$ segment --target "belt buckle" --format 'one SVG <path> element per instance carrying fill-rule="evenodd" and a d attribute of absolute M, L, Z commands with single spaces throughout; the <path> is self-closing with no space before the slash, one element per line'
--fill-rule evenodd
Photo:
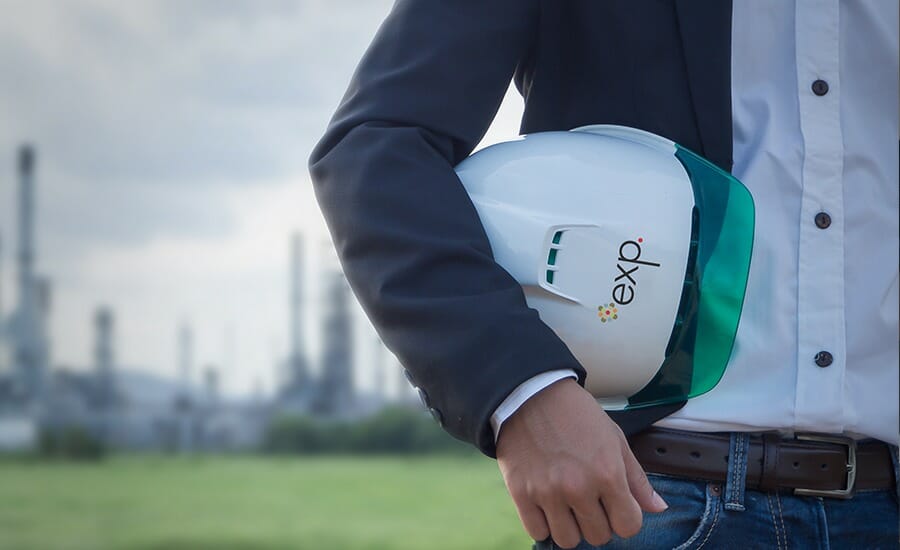
<path fill-rule="evenodd" d="M 794 494 L 800 496 L 814 496 L 847 499 L 853 498 L 857 471 L 856 456 L 857 445 L 856 440 L 846 437 L 832 436 L 816 434 L 796 434 L 796 440 L 831 443 L 845 446 L 847 449 L 846 480 L 846 488 L 834 490 L 820 490 L 800 488 L 795 488 Z"/>

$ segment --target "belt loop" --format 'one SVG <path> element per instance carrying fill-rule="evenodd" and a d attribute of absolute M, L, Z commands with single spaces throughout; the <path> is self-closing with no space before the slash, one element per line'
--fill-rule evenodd
<path fill-rule="evenodd" d="M 898 446 L 894 445 L 888 445 L 893 466 L 894 471 L 894 475 L 895 489 L 897 494 L 897 498 L 900 499 L 900 457 L 898 457 Z"/>
<path fill-rule="evenodd" d="M 744 501 L 749 441 L 747 434 L 742 432 L 731 432 L 728 459 L 728 468 L 725 489 L 725 509 L 733 511 L 745 511 Z"/>

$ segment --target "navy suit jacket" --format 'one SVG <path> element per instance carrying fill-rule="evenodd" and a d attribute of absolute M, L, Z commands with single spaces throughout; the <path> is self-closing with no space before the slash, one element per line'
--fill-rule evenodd
<path fill-rule="evenodd" d="M 731 1 L 721 0 L 398 0 L 362 59 L 339 108 L 309 159 L 313 184 L 348 280 L 385 343 L 397 354 L 427 407 L 449 433 L 478 447 L 486 456 L 496 456 L 490 414 L 517 385 L 544 370 L 574 368 L 582 385 L 586 373 L 559 338 L 527 307 L 520 285 L 494 261 L 484 229 L 453 168 L 471 152 L 486 132 L 512 78 L 525 100 L 521 133 L 566 129 L 596 123 L 631 126 L 659 134 L 702 154 L 725 170 L 730 170 L 732 149 L 730 79 Z M 614 417 L 628 434 L 676 409 L 677 405 Z"/>

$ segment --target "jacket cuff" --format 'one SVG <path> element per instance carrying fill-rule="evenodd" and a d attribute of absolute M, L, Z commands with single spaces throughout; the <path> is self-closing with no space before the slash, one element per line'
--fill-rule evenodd
<path fill-rule="evenodd" d="M 423 386 L 420 395 L 444 429 L 457 438 L 472 443 L 486 456 L 496 458 L 495 438 L 491 423 L 491 417 L 501 403 L 518 386 L 529 379 L 549 370 L 570 369 L 576 374 L 578 382 L 582 387 L 587 373 L 556 334 L 540 320 L 536 311 L 529 308 L 523 308 L 504 322 L 493 324 L 488 330 L 483 330 L 465 346 L 465 350 L 444 362 L 444 368 L 432 370 L 433 375 Z"/>

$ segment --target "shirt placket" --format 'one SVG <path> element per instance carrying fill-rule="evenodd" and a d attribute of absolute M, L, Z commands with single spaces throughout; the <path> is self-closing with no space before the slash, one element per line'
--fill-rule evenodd
<path fill-rule="evenodd" d="M 798 342 L 795 426 L 800 430 L 809 429 L 838 433 L 843 431 L 844 376 L 846 367 L 844 313 L 843 148 L 840 113 L 839 44 L 839 3 L 832 0 L 796 0 L 796 60 L 801 132 L 804 144 L 798 261 Z"/>

